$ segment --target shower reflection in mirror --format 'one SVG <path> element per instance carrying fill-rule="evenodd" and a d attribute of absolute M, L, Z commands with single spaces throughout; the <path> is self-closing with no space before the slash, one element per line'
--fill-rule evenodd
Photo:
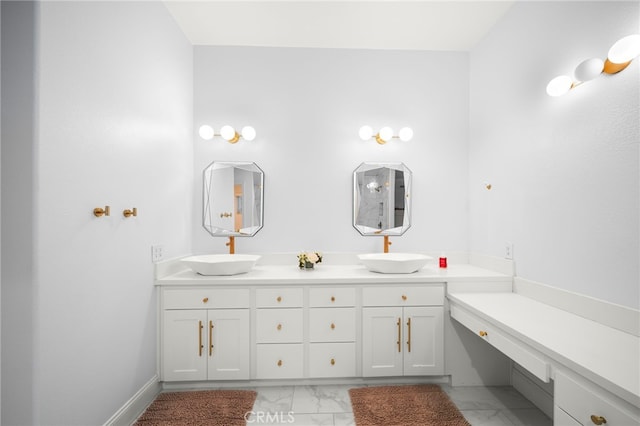
<path fill-rule="evenodd" d="M 403 163 L 363 163 L 354 171 L 353 226 L 363 235 L 401 235 L 410 227 L 409 191 L 411 172 Z"/>

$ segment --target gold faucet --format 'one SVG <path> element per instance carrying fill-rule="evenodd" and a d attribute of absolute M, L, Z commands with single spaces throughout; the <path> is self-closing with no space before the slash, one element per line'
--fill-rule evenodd
<path fill-rule="evenodd" d="M 229 248 L 229 254 L 235 254 L 235 237 L 233 236 L 229 236 L 229 240 L 226 244 Z"/>
<path fill-rule="evenodd" d="M 384 238 L 384 253 L 388 253 L 389 251 L 389 247 L 392 243 L 389 241 L 389 237 L 390 236 L 386 235 L 382 238 Z"/>

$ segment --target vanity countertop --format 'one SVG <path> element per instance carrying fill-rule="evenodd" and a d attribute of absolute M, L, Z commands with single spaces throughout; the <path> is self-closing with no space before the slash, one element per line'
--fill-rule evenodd
<path fill-rule="evenodd" d="M 477 281 L 485 281 L 510 283 L 512 279 L 511 275 L 498 272 L 469 264 L 450 264 L 448 268 L 441 269 L 433 265 L 428 265 L 415 273 L 407 274 L 382 274 L 369 271 L 364 266 L 355 264 L 329 265 L 318 265 L 312 270 L 303 270 L 294 265 L 262 265 L 258 264 L 248 273 L 229 276 L 202 276 L 185 267 L 176 267 L 173 271 L 157 276 L 155 284 L 159 286 L 172 285 L 266 285 L 311 284 L 364 284 L 387 283 L 431 283 Z"/>

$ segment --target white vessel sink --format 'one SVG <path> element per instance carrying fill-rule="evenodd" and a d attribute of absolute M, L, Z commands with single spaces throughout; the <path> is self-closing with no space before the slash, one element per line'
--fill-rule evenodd
<path fill-rule="evenodd" d="M 359 260 L 364 264 L 366 268 L 373 272 L 392 274 L 406 274 L 416 272 L 427 264 L 432 258 L 428 256 L 420 254 L 402 253 L 372 253 L 358 255 Z"/>
<path fill-rule="evenodd" d="M 254 266 L 257 261 L 261 256 L 257 255 L 237 254 L 215 254 L 211 255 L 202 255 L 187 257 L 180 260 L 195 272 L 202 275 L 225 275 L 223 276 L 234 275 L 249 272 Z"/>

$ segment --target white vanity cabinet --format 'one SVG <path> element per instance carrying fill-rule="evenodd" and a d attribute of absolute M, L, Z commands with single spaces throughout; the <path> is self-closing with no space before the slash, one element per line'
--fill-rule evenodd
<path fill-rule="evenodd" d="M 393 376 L 440 375 L 444 373 L 443 316 L 444 284 L 431 284 L 427 286 L 375 287 L 363 287 L 362 302 L 362 316 L 363 320 L 362 343 L 363 364 L 362 371 L 364 377 Z"/>
<path fill-rule="evenodd" d="M 249 379 L 249 360 L 250 338 L 249 291 L 241 289 L 201 289 L 162 289 L 162 330 L 161 373 L 163 381 L 226 380 L 240 380 Z"/>
<path fill-rule="evenodd" d="M 632 414 L 633 408 L 625 408 L 627 404 L 614 395 L 591 382 L 567 371 L 558 371 L 555 376 L 554 389 L 554 425 L 559 426 L 599 425 L 618 426 L 636 425 L 640 424 L 640 418 Z"/>
<path fill-rule="evenodd" d="M 303 288 L 265 288 L 257 289 L 255 293 L 256 305 L 256 341 L 257 345 L 256 356 L 256 379 L 290 379 L 303 377 L 304 357 L 303 336 L 304 332 L 303 309 Z"/>
<path fill-rule="evenodd" d="M 356 289 L 351 287 L 314 288 L 309 288 L 309 377 L 354 377 L 356 373 L 356 350 L 355 346 L 356 334 Z"/>

